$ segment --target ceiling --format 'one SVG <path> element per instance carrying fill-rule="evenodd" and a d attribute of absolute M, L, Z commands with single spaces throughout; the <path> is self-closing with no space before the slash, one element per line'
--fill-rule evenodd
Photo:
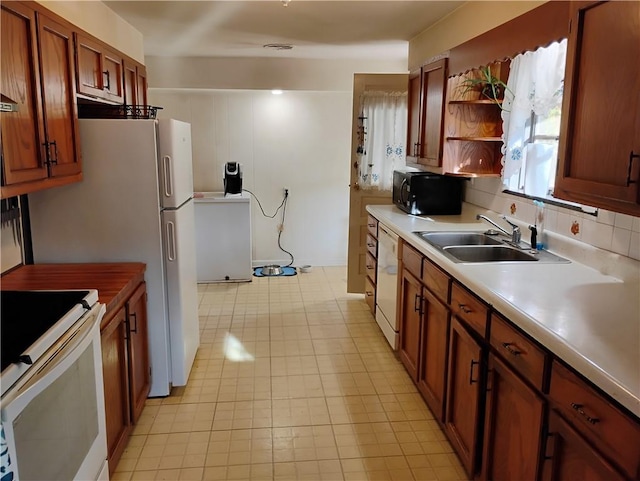
<path fill-rule="evenodd" d="M 229 1 L 105 1 L 104 3 L 144 35 L 145 56 L 234 57 L 274 57 L 320 59 L 367 59 L 394 60 L 407 58 L 409 40 L 463 4 L 459 1 L 396 0 L 392 1 L 293 0 L 285 7 L 282 0 L 267 0 L 255 1 L 233 0 Z M 294 45 L 292 50 L 280 50 L 262 47 L 267 44 L 283 44 Z"/>

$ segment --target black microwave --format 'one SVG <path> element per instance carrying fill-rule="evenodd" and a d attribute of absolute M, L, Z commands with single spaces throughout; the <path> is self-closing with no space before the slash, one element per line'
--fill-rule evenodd
<path fill-rule="evenodd" d="M 426 172 L 409 172 L 395 170 L 393 176 L 393 201 L 396 206 L 407 213 L 415 215 L 457 215 L 461 213 L 463 186 L 464 179 L 455 177 Z"/>

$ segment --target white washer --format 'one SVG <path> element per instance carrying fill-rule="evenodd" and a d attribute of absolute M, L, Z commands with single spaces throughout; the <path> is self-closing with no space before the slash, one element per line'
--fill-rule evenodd
<path fill-rule="evenodd" d="M 250 281 L 253 273 L 252 266 L 250 211 L 250 199 L 248 195 L 242 194 L 225 197 L 223 192 L 200 192 L 194 194 L 195 214 L 197 279 L 199 283 L 233 281 Z"/>

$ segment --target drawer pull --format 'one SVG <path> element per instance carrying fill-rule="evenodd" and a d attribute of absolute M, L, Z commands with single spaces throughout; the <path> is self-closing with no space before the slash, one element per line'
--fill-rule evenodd
<path fill-rule="evenodd" d="M 371 228 L 375 227 L 375 224 L 368 224 L 367 223 L 368 227 L 373 227 Z"/>
<path fill-rule="evenodd" d="M 366 296 L 370 297 L 373 296 L 373 292 L 371 291 L 367 291 L 365 292 Z"/>
<path fill-rule="evenodd" d="M 470 369 L 469 384 L 472 384 L 478 382 L 478 379 L 473 379 L 474 364 L 475 365 L 479 365 L 480 361 L 471 360 Z"/>
<path fill-rule="evenodd" d="M 366 269 L 373 269 L 373 266 L 369 265 L 368 266 L 367 264 Z"/>
<path fill-rule="evenodd" d="M 373 247 L 376 245 L 372 243 L 367 243 L 367 246 L 369 247 Z"/>
<path fill-rule="evenodd" d="M 504 342 L 506 343 L 502 343 L 502 345 L 511 355 L 516 356 L 517 356 L 523 353 L 522 352 L 518 350 L 511 347 L 515 343 L 508 343 Z"/>
<path fill-rule="evenodd" d="M 467 307 L 466 304 L 463 304 L 458 302 L 458 307 L 459 305 L 460 310 L 466 314 L 473 312 L 473 310 Z"/>
<path fill-rule="evenodd" d="M 571 407 L 587 420 L 590 424 L 594 425 L 600 422 L 599 418 L 591 417 L 582 409 L 584 405 L 576 403 L 571 403 Z"/>

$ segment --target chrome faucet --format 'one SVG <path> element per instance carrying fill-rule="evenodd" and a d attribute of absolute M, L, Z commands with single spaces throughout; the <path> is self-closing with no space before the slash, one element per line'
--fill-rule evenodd
<path fill-rule="evenodd" d="M 505 229 L 497 224 L 492 220 L 486 216 L 479 213 L 476 217 L 477 220 L 484 220 L 488 222 L 494 226 L 506 235 L 511 237 L 511 243 L 517 246 L 519 245 L 521 238 L 521 232 L 519 227 L 515 224 L 509 221 L 505 216 L 501 216 L 502 219 L 509 224 L 512 228 L 512 232 L 509 232 Z"/>

